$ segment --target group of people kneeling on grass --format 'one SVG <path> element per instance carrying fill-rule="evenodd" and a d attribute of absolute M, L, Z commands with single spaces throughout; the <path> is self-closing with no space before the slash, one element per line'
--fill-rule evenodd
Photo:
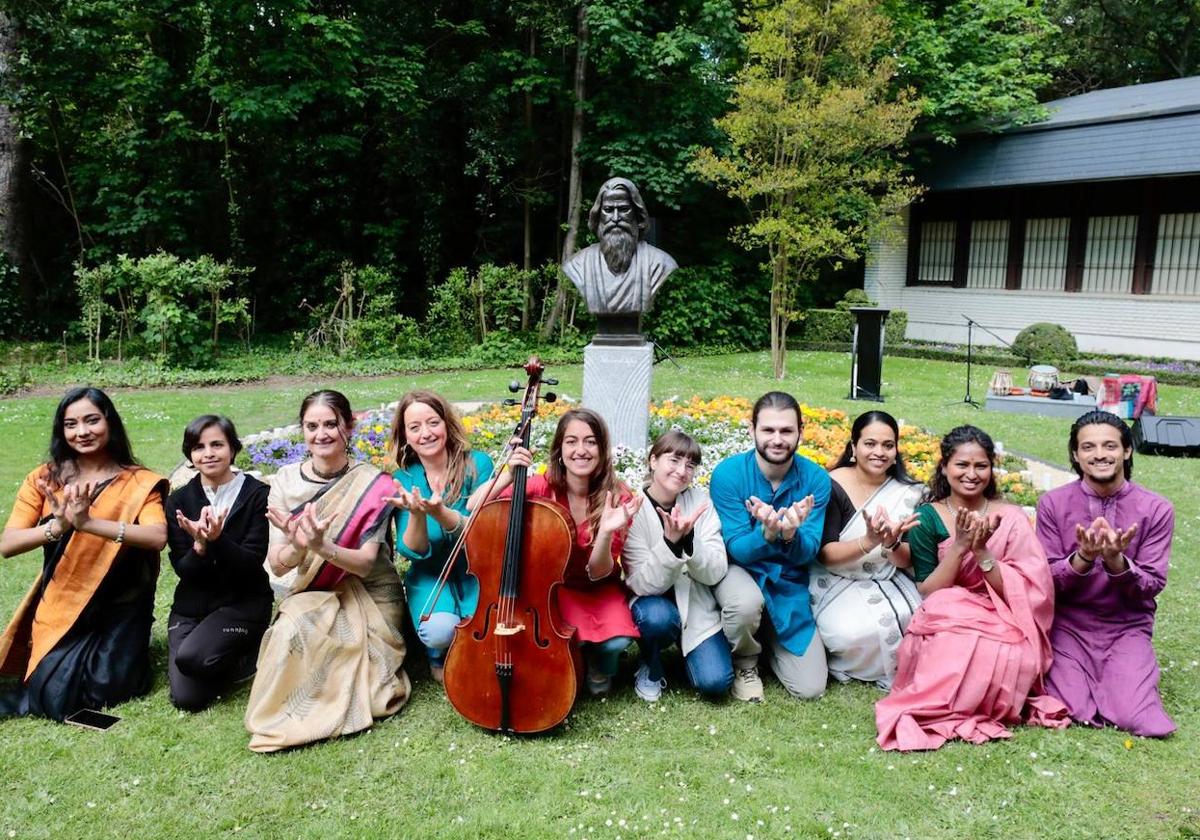
<path fill-rule="evenodd" d="M 794 397 L 773 391 L 757 400 L 749 423 L 754 447 L 715 466 L 708 492 L 692 483 L 702 448 L 682 431 L 667 431 L 650 448 L 647 479 L 639 493 L 617 479 L 604 420 L 591 410 L 573 407 L 559 421 L 542 474 L 528 473 L 526 495 L 558 502 L 574 522 L 576 538 L 557 604 L 585 654 L 587 688 L 593 696 L 610 692 L 622 652 L 637 641 L 636 694 L 654 703 L 666 685 L 662 651 L 678 644 L 691 686 L 707 697 L 762 701 L 761 658 L 790 695 L 811 700 L 823 694 L 828 678 L 872 682 L 889 693 L 875 704 L 879 744 L 886 749 L 935 749 L 954 737 L 976 743 L 1007 736 L 1013 723 L 1111 725 L 1145 736 L 1167 736 L 1175 727 L 1163 709 L 1151 640 L 1157 596 L 1165 584 L 1173 526 L 1171 503 L 1132 482 L 1132 439 L 1122 419 L 1095 410 L 1070 428 L 1069 459 L 1080 479 L 1041 497 L 1035 523 L 996 493 L 994 442 L 976 426 L 959 426 L 942 438 L 939 463 L 927 487 L 906 474 L 896 420 L 880 410 L 858 416 L 841 459 L 828 470 L 797 453 L 804 418 Z M 391 429 L 392 476 L 354 458 L 348 445 L 355 421 L 348 400 L 336 390 L 306 396 L 298 413 L 309 457 L 262 482 L 231 466 L 242 445 L 229 419 L 205 414 L 186 427 L 182 450 L 199 474 L 169 495 L 166 481 L 136 463 L 120 415 L 103 391 L 81 387 L 65 395 L 54 416 L 48 459 L 25 478 L 0 541 L 4 557 L 42 548 L 43 569 L 0 640 L 0 672 L 18 678 L 0 697 L 0 713 L 59 718 L 143 695 L 151 685 L 149 644 L 160 552 L 165 546 L 179 579 L 168 621 L 170 697 L 179 708 L 201 710 L 240 681 L 253 679 L 245 720 L 254 750 L 271 751 L 359 731 L 402 707 L 411 689 L 404 667 L 406 619 L 427 652 L 432 677 L 438 681 L 457 625 L 476 610 L 479 586 L 460 558 L 441 587 L 438 577 L 472 510 L 512 490 L 512 474 L 472 448 L 452 405 L 433 391 L 411 391 L 400 400 Z M 531 465 L 533 454 L 513 439 L 509 466 Z"/>

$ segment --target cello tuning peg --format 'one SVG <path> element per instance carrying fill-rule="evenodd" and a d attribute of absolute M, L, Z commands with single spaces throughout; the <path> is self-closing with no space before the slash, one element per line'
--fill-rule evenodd
<path fill-rule="evenodd" d="M 514 380 L 509 383 L 507 387 L 510 392 L 515 393 L 521 391 L 524 386 L 519 382 Z"/>
<path fill-rule="evenodd" d="M 552 378 L 544 378 L 542 381 L 544 384 L 553 386 L 559 384 L 559 380 Z"/>
<path fill-rule="evenodd" d="M 540 397 L 547 403 L 552 403 L 556 401 L 557 395 L 553 392 L 547 392 Z"/>
<path fill-rule="evenodd" d="M 502 404 L 506 406 L 515 406 L 519 404 L 517 400 L 510 398 L 506 398 L 508 399 L 503 400 Z"/>

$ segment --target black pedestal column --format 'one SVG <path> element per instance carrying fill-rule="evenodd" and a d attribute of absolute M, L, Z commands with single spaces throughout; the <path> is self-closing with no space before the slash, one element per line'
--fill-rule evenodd
<path fill-rule="evenodd" d="M 850 398 L 883 402 L 881 392 L 885 321 L 890 309 L 874 307 L 850 307 L 855 319 L 853 338 Z"/>

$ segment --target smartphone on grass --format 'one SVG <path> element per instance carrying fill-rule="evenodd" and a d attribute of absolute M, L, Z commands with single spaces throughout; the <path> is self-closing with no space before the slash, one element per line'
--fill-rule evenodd
<path fill-rule="evenodd" d="M 81 709 L 66 717 L 63 722 L 96 731 L 106 731 L 122 719 L 117 716 L 89 709 Z"/>

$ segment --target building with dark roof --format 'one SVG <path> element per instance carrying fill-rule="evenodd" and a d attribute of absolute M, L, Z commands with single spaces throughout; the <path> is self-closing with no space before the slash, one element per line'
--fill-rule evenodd
<path fill-rule="evenodd" d="M 896 235 L 877 243 L 865 273 L 865 290 L 882 305 L 908 311 L 908 338 L 964 342 L 967 316 L 1009 340 L 1030 323 L 1050 320 L 1071 330 L 1083 351 L 1200 358 L 1200 76 L 1094 92 L 1046 103 L 1047 116 L 1040 121 L 995 132 L 963 132 L 955 146 L 932 146 L 917 173 L 929 191 L 898 220 Z M 997 343 L 986 333 L 975 333 L 983 343 Z"/>

